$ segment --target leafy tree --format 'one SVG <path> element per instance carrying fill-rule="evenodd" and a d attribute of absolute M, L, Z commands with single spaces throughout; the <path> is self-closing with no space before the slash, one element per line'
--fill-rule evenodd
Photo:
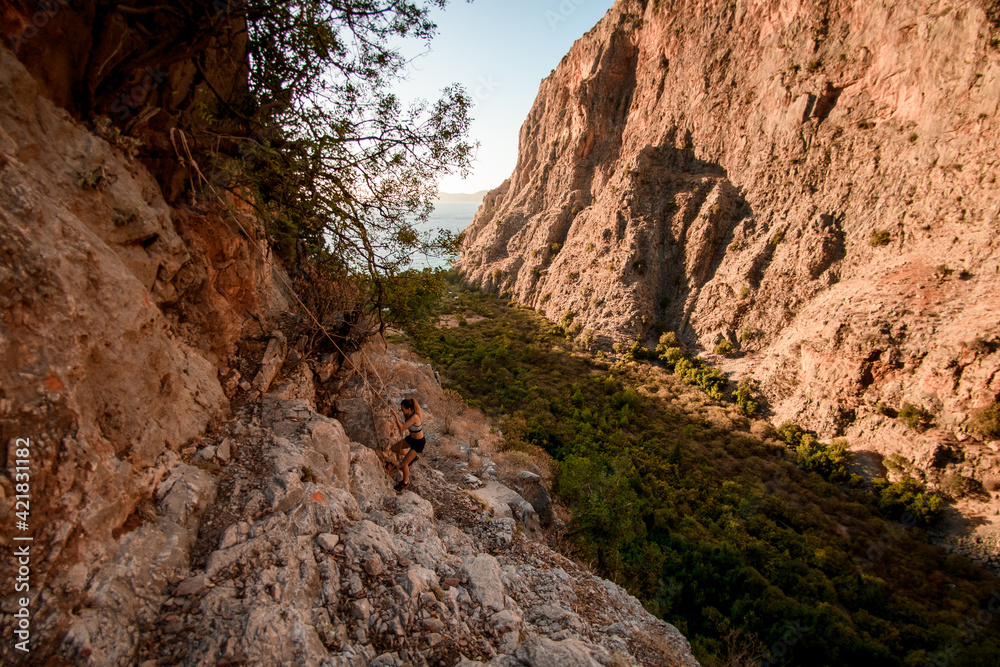
<path fill-rule="evenodd" d="M 205 187 L 211 200 L 220 189 L 255 210 L 275 250 L 297 279 L 297 292 L 339 285 L 339 311 L 367 314 L 381 325 L 420 314 L 407 309 L 411 294 L 432 288 L 430 276 L 408 269 L 415 252 L 444 257 L 456 252 L 459 240 L 450 234 L 427 235 L 417 231 L 430 213 L 438 179 L 446 173 L 467 171 L 474 146 L 467 139 L 472 100 L 459 85 L 445 87 L 436 101 L 405 102 L 392 91 L 408 62 L 398 47 L 406 40 L 429 41 L 437 30 L 429 11 L 445 7 L 447 0 L 138 0 L 127 3 L 99 2 L 89 20 L 115 30 L 95 31 L 92 57 L 101 54 L 101 68 L 90 67 L 79 87 L 88 93 L 80 108 L 87 115 L 106 113 L 122 132 L 140 131 L 147 119 L 160 124 L 141 138 L 150 142 L 142 156 L 157 165 L 177 159 L 188 169 L 192 191 Z M 144 98 L 121 108 L 121 90 L 131 90 L 147 69 L 155 74 Z M 195 72 L 187 91 L 162 84 L 167 71 Z M 158 113 L 148 118 L 143 105 L 157 108 Z M 189 95 L 179 103 L 173 98 L 184 91 Z"/>
<path fill-rule="evenodd" d="M 755 400 L 756 390 L 756 384 L 751 380 L 747 381 L 741 382 L 738 387 L 733 393 L 732 398 L 746 415 L 750 416 L 756 413 L 759 407 L 759 402 Z"/>
<path fill-rule="evenodd" d="M 827 446 L 807 436 L 802 438 L 801 443 L 796 449 L 797 457 L 797 464 L 804 470 L 817 472 L 829 481 L 837 483 L 848 481 L 851 477 L 847 467 L 851 459 L 851 454 L 846 447 L 846 441 L 837 438 Z"/>
<path fill-rule="evenodd" d="M 557 481 L 559 494 L 570 503 L 574 511 L 574 523 L 596 547 L 599 566 L 606 571 L 615 572 L 621 569 L 620 551 L 629 543 L 645 535 L 645 527 L 639 511 L 639 499 L 631 480 L 635 473 L 634 467 L 624 458 L 610 458 L 599 455 L 588 457 L 580 455 L 570 455 L 562 463 Z"/>
<path fill-rule="evenodd" d="M 411 2 L 396 0 L 292 0 L 250 0 L 230 6 L 245 17 L 249 36 L 250 102 L 245 118 L 250 129 L 237 167 L 225 186 L 245 198 L 266 219 L 285 256 L 308 254 L 312 262 L 325 262 L 368 286 L 363 296 L 381 320 L 384 306 L 391 306 L 391 319 L 413 316 L 411 295 L 428 290 L 433 285 L 428 275 L 407 270 L 413 253 L 454 254 L 459 240 L 445 232 L 428 239 L 415 228 L 429 216 L 440 175 L 467 170 L 473 147 L 466 139 L 472 101 L 460 86 L 447 87 L 438 101 L 406 104 L 392 92 L 392 84 L 402 76 L 407 61 L 394 44 L 404 38 L 431 39 L 436 27 L 428 15 L 431 7 L 445 7 L 446 0 Z M 290 249 L 285 239 L 305 241 Z"/>
<path fill-rule="evenodd" d="M 886 514 L 894 518 L 909 517 L 918 525 L 931 525 L 940 519 L 943 514 L 943 502 L 939 495 L 925 493 L 921 484 L 913 478 L 906 477 L 899 481 L 892 484 L 882 477 L 873 480 L 873 488 L 878 497 L 878 506 Z"/>

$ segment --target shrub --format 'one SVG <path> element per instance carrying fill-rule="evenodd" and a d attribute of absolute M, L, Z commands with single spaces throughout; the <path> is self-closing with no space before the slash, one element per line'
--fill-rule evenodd
<path fill-rule="evenodd" d="M 885 478 L 878 478 L 872 481 L 873 489 L 878 497 L 877 505 L 882 512 L 895 519 L 905 518 L 908 514 L 917 525 L 930 526 L 942 517 L 943 511 L 943 502 L 940 495 L 925 493 L 923 486 L 913 478 L 907 477 L 895 483 L 889 483 Z"/>
<path fill-rule="evenodd" d="M 798 425 L 792 422 L 784 422 L 777 428 L 778 437 L 792 448 L 796 448 L 802 443 L 803 439 L 808 433 Z"/>
<path fill-rule="evenodd" d="M 971 429 L 984 438 L 996 439 L 1000 439 L 1000 403 L 994 403 L 993 405 L 974 410 L 971 417 L 970 423 Z"/>
<path fill-rule="evenodd" d="M 656 357 L 655 353 L 644 346 L 641 341 L 636 339 L 625 352 L 625 359 L 637 361 L 652 359 Z"/>
<path fill-rule="evenodd" d="M 678 362 L 686 358 L 685 356 L 679 347 L 671 347 L 666 349 L 658 355 L 658 359 L 671 370 L 673 370 Z"/>
<path fill-rule="evenodd" d="M 733 399 L 745 415 L 750 416 L 754 414 L 758 411 L 759 405 L 755 398 L 756 387 L 752 380 L 744 380 L 733 393 Z"/>
<path fill-rule="evenodd" d="M 733 344 L 729 340 L 724 338 L 718 343 L 716 345 L 713 352 L 717 355 L 724 356 L 730 354 L 733 350 Z"/>
<path fill-rule="evenodd" d="M 909 403 L 904 403 L 898 414 L 898 418 L 911 429 L 917 430 L 925 428 L 931 424 L 932 414 L 920 407 Z"/>
<path fill-rule="evenodd" d="M 656 354 L 661 355 L 669 349 L 679 349 L 681 345 L 676 333 L 669 331 L 661 334 L 656 349 Z"/>
<path fill-rule="evenodd" d="M 676 362 L 673 372 L 680 377 L 685 383 L 699 387 L 713 399 L 721 400 L 725 387 L 728 382 L 727 376 L 719 370 L 705 365 L 700 358 L 695 357 L 694 359 L 683 358 Z"/>
<path fill-rule="evenodd" d="M 804 470 L 816 472 L 828 480 L 835 483 L 846 482 L 851 478 L 847 468 L 851 458 L 851 454 L 846 447 L 846 441 L 842 439 L 835 439 L 828 445 L 824 445 L 806 434 L 796 450 L 797 458 L 797 465 Z"/>
<path fill-rule="evenodd" d="M 871 246 L 875 247 L 879 247 L 887 245 L 891 242 L 892 237 L 891 232 L 884 230 L 875 230 L 871 233 L 869 241 Z"/>

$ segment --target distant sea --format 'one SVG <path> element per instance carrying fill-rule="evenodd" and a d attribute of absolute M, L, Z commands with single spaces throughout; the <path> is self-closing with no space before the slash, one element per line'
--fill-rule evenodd
<path fill-rule="evenodd" d="M 457 234 L 465 230 L 471 223 L 480 204 L 479 202 L 437 202 L 427 222 L 417 226 L 418 231 L 431 231 L 439 229 L 445 229 Z M 412 258 L 411 266 L 418 269 L 427 268 L 450 268 L 450 263 L 442 258 L 417 254 Z"/>

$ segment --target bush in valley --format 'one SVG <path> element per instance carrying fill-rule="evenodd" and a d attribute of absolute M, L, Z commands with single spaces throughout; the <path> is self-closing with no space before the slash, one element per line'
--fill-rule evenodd
<path fill-rule="evenodd" d="M 905 514 L 911 516 L 917 525 L 930 526 L 937 522 L 943 515 L 943 501 L 940 496 L 926 492 L 921 484 L 911 477 L 906 477 L 899 481 L 892 484 L 883 478 L 878 478 L 872 481 L 873 489 L 878 498 L 877 504 L 880 510 L 889 517 L 896 519 L 902 518 Z"/>
<path fill-rule="evenodd" d="M 904 403 L 898 413 L 898 419 L 908 426 L 911 429 L 917 430 L 925 428 L 931 424 L 933 415 L 928 411 L 916 405 L 909 403 Z"/>
<path fill-rule="evenodd" d="M 556 494 L 574 510 L 563 541 L 572 556 L 595 564 L 598 572 L 636 594 L 651 611 L 680 628 L 703 665 L 725 665 L 728 631 L 757 636 L 763 646 L 777 645 L 790 621 L 812 629 L 789 648 L 785 664 L 851 664 L 918 665 L 953 641 L 958 647 L 953 664 L 1000 664 L 1000 641 L 994 633 L 980 633 L 966 642 L 958 629 L 960 615 L 985 603 L 995 581 L 985 570 L 950 568 L 943 552 L 927 543 L 923 531 L 901 531 L 893 519 L 929 526 L 940 514 L 942 500 L 912 482 L 878 482 L 865 489 L 844 481 L 849 455 L 841 440 L 825 445 L 795 423 L 779 427 L 787 447 L 776 447 L 730 427 L 714 426 L 703 414 L 684 407 L 693 391 L 681 379 L 694 368 L 674 334 L 664 334 L 652 354 L 671 374 L 643 364 L 611 362 L 574 353 L 571 342 L 556 334 L 552 325 L 529 309 L 508 309 L 488 295 L 456 292 L 455 308 L 485 313 L 485 320 L 450 329 L 417 328 L 411 334 L 413 347 L 432 360 L 460 394 L 497 418 L 517 418 L 518 430 L 503 424 L 511 451 L 533 445 L 554 458 Z M 898 536 L 881 557 L 872 561 L 869 549 L 884 535 Z M 657 376 L 657 396 L 643 388 Z"/>
<path fill-rule="evenodd" d="M 655 354 L 652 351 L 645 347 L 641 341 L 637 339 L 624 351 L 623 356 L 626 361 L 640 361 L 655 358 Z"/>
<path fill-rule="evenodd" d="M 752 416 L 758 412 L 759 404 L 756 398 L 757 389 L 755 383 L 751 380 L 747 380 L 740 383 L 737 388 L 733 393 L 732 397 L 734 401 L 740 408 L 745 415 Z"/>
<path fill-rule="evenodd" d="M 813 439 L 804 439 L 796 449 L 796 462 L 801 469 L 816 472 L 832 483 L 843 483 L 849 481 L 851 476 L 847 468 L 851 460 L 851 455 L 846 446 L 846 441 L 839 439 L 835 439 L 829 444 L 825 445 Z"/>
<path fill-rule="evenodd" d="M 725 356 L 729 354 L 733 351 L 733 344 L 727 339 L 722 339 L 714 348 L 714 354 L 721 356 Z"/>
<path fill-rule="evenodd" d="M 716 368 L 706 365 L 698 356 L 691 359 L 683 358 L 674 365 L 674 373 L 679 376 L 687 384 L 698 386 L 713 399 L 719 400 L 723 399 L 723 393 L 728 382 L 728 377 Z"/>

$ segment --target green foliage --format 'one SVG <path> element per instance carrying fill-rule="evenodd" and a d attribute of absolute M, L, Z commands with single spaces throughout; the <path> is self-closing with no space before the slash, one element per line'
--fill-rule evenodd
<path fill-rule="evenodd" d="M 716 355 L 724 356 L 729 354 L 734 350 L 732 343 L 727 339 L 724 338 L 715 346 L 714 351 Z"/>
<path fill-rule="evenodd" d="M 991 439 L 1000 439 L 1000 403 L 993 404 L 973 411 L 970 421 L 971 428 L 977 433 L 984 438 Z"/>
<path fill-rule="evenodd" d="M 757 391 L 756 386 L 752 381 L 745 381 L 740 383 L 732 395 L 733 399 L 745 415 L 750 416 L 754 415 L 758 411 L 759 403 L 755 400 Z"/>
<path fill-rule="evenodd" d="M 412 312 L 415 294 L 427 289 L 433 280 L 408 272 L 414 253 L 446 258 L 454 257 L 462 239 L 447 231 L 418 232 L 432 209 L 439 178 L 451 172 L 467 172 L 474 147 L 467 140 L 472 100 L 459 85 L 448 86 L 437 101 L 406 104 L 391 89 L 405 74 L 407 60 L 398 47 L 407 38 L 428 42 L 436 31 L 429 10 L 444 7 L 445 0 L 379 3 L 372 0 L 296 3 L 252 0 L 211 9 L 216 17 L 244 24 L 249 54 L 249 87 L 219 101 L 217 125 L 226 127 L 219 142 L 206 137 L 205 143 L 222 146 L 204 168 L 214 186 L 223 188 L 257 212 L 278 255 L 290 265 L 310 268 L 305 273 L 351 284 L 354 303 L 342 305 L 347 310 L 365 309 L 381 320 L 384 309 L 397 313 Z M 242 128 L 236 137 L 226 122 Z"/>
<path fill-rule="evenodd" d="M 659 361 L 670 370 L 674 370 L 678 362 L 686 358 L 680 348 L 674 347 L 665 349 L 658 357 Z"/>
<path fill-rule="evenodd" d="M 571 326 L 573 322 L 576 314 L 572 311 L 566 311 L 564 314 L 560 323 L 563 328 L 567 329 Z"/>
<path fill-rule="evenodd" d="M 796 448 L 797 464 L 804 470 L 816 472 L 832 483 L 842 483 L 850 480 L 850 474 L 847 467 L 851 459 L 851 454 L 846 448 L 846 441 L 839 439 L 834 439 L 828 446 L 810 438 L 802 438 L 801 444 Z"/>
<path fill-rule="evenodd" d="M 796 449 L 806 441 L 815 441 L 815 437 L 807 432 L 795 423 L 786 421 L 779 426 L 777 430 L 779 438 L 789 445 L 790 448 Z"/>
<path fill-rule="evenodd" d="M 661 334 L 658 341 L 655 351 L 657 356 L 664 354 L 667 350 L 674 349 L 679 349 L 681 345 L 676 333 L 669 331 Z"/>
<path fill-rule="evenodd" d="M 655 358 L 655 353 L 644 346 L 642 342 L 637 339 L 625 350 L 624 355 L 625 360 L 630 361 L 640 361 Z"/>
<path fill-rule="evenodd" d="M 916 405 L 908 403 L 904 403 L 898 414 L 898 419 L 912 429 L 916 430 L 925 428 L 931 423 L 933 415 L 928 411 Z"/>
<path fill-rule="evenodd" d="M 891 232 L 886 230 L 874 230 L 871 234 L 869 240 L 871 246 L 876 247 L 886 246 L 891 242 L 892 238 Z"/>
<path fill-rule="evenodd" d="M 396 274 L 387 280 L 387 288 L 382 301 L 386 310 L 384 314 L 386 321 L 395 324 L 408 324 L 427 323 L 436 309 L 445 283 L 443 271 L 426 269 L 419 270 L 411 269 Z"/>
<path fill-rule="evenodd" d="M 578 558 L 595 563 L 600 574 L 620 583 L 642 600 L 648 609 L 682 629 L 703 665 L 726 665 L 725 637 L 730 629 L 758 637 L 764 647 L 783 646 L 783 656 L 771 664 L 820 664 L 923 665 L 930 655 L 954 643 L 953 664 L 988 665 L 1000 661 L 1000 642 L 991 631 L 964 638 L 956 627 L 962 614 L 973 612 L 987 601 L 996 581 L 982 568 L 957 568 L 912 525 L 933 521 L 942 500 L 907 486 L 877 485 L 874 493 L 862 488 L 858 476 L 834 485 L 822 477 L 843 480 L 847 454 L 842 441 L 820 446 L 813 435 L 792 424 L 781 426 L 794 455 L 727 427 L 715 427 L 696 406 L 681 378 L 651 364 L 614 364 L 573 353 L 571 343 L 553 333 L 553 326 L 528 309 L 510 309 L 487 295 L 458 291 L 453 307 L 487 313 L 487 319 L 465 327 L 415 332 L 412 343 L 450 378 L 459 393 L 498 419 L 506 415 L 524 420 L 517 441 L 541 447 L 557 461 L 556 493 L 574 510 L 565 538 Z M 676 338 L 666 333 L 655 351 L 656 356 L 681 355 L 674 363 L 687 373 L 701 362 L 684 358 Z M 800 630 L 793 645 L 786 642 L 789 623 Z M 645 389 L 653 380 L 658 388 L 655 397 Z M 902 519 L 903 528 L 883 515 Z"/>
<path fill-rule="evenodd" d="M 943 514 L 943 501 L 938 495 L 925 492 L 921 484 L 909 476 L 897 482 L 890 483 L 882 477 L 872 481 L 873 489 L 878 497 L 878 506 L 886 515 L 896 519 L 905 517 L 922 526 L 930 526 L 937 522 Z"/>
<path fill-rule="evenodd" d="M 599 567 L 603 569 L 621 567 L 621 551 L 630 543 L 645 536 L 646 528 L 639 510 L 640 506 L 638 495 L 631 481 L 636 472 L 627 458 L 617 457 L 609 459 L 599 454 L 592 457 L 570 454 L 561 464 L 555 487 L 560 496 L 568 502 L 572 510 L 576 526 L 591 536 Z"/>
<path fill-rule="evenodd" d="M 728 382 L 727 376 L 716 368 L 707 366 L 700 358 L 696 357 L 692 359 L 683 358 L 674 365 L 674 373 L 679 376 L 685 383 L 699 387 L 712 398 L 718 400 L 722 399 L 724 390 Z"/>

